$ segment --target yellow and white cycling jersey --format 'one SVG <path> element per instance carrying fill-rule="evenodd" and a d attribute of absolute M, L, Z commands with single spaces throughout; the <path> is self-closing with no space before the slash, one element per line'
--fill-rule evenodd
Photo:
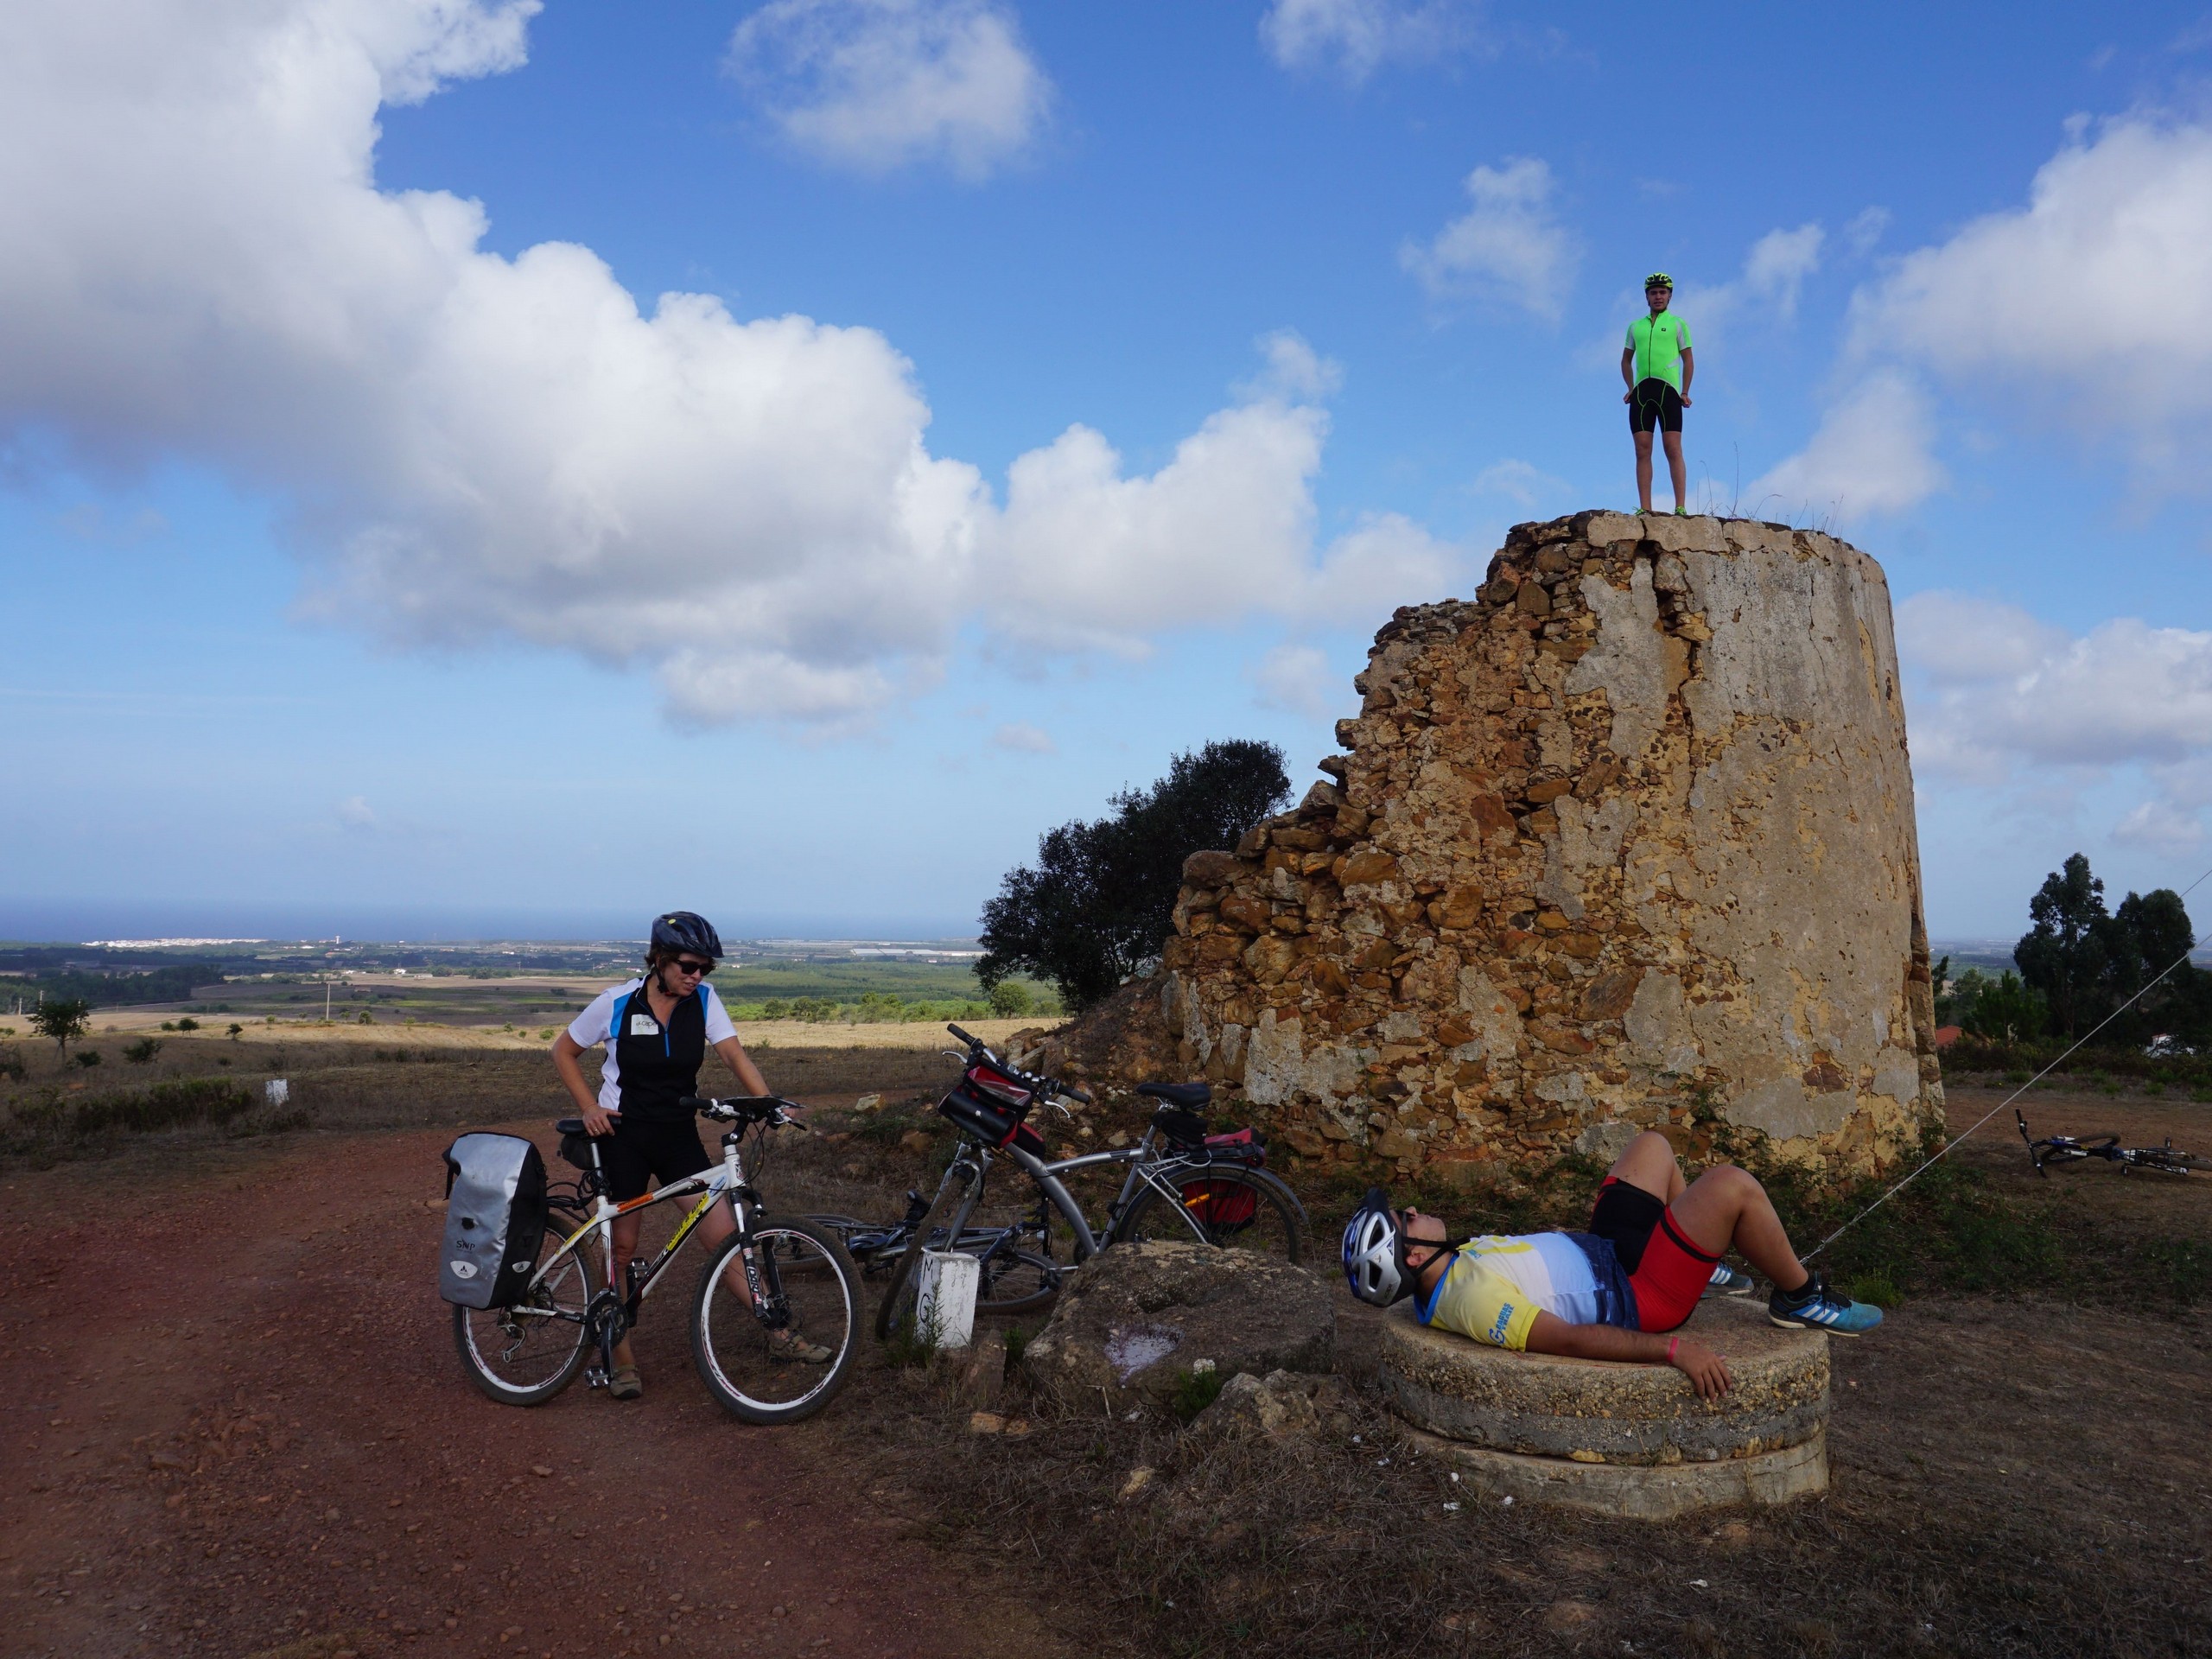
<path fill-rule="evenodd" d="M 1491 1344 L 1522 1351 L 1538 1312 L 1547 1312 L 1570 1324 L 1612 1324 L 1635 1328 L 1635 1303 L 1608 1242 L 1591 1235 L 1554 1232 L 1534 1235 L 1478 1236 L 1462 1245 L 1427 1302 L 1415 1305 L 1421 1319 Z"/>

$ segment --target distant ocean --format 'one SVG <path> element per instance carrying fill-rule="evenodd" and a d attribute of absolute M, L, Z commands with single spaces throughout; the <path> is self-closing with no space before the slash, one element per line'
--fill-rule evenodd
<path fill-rule="evenodd" d="M 168 938 L 304 940 L 337 938 L 364 942 L 457 943 L 477 940 L 590 941 L 643 938 L 651 916 L 626 910 L 381 906 L 336 901 L 327 905 L 52 899 L 0 896 L 0 942 L 31 943 Z M 973 937 L 977 925 L 973 916 L 837 916 L 803 913 L 709 912 L 719 932 L 731 938 L 787 938 L 942 942 Z"/>

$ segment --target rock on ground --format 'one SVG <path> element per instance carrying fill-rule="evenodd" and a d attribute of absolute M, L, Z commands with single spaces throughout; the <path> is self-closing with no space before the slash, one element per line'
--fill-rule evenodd
<path fill-rule="evenodd" d="M 1263 1438 L 1277 1441 L 1324 1433 L 1339 1437 L 1351 1433 L 1356 1421 L 1351 1392 L 1340 1377 L 1277 1370 L 1262 1377 L 1246 1371 L 1230 1379 L 1217 1399 L 1193 1421 L 1192 1431 L 1198 1434 Z"/>
<path fill-rule="evenodd" d="M 1160 1399 L 1172 1393 L 1198 1360 L 1210 1360 L 1222 1374 L 1329 1373 L 1334 1360 L 1334 1313 L 1325 1286 L 1304 1268 L 1271 1258 L 1178 1241 L 1111 1245 L 1072 1276 L 1045 1330 L 1025 1349 L 1021 1362 L 1033 1384 L 1066 1407 L 1079 1409 L 1134 1397 Z"/>

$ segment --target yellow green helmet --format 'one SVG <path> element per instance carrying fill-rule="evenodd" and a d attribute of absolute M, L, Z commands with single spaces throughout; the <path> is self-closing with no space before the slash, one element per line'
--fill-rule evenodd
<path fill-rule="evenodd" d="M 1644 284 L 1645 289 L 1659 288 L 1671 291 L 1675 285 L 1670 276 L 1663 271 L 1655 271 L 1646 277 Z"/>

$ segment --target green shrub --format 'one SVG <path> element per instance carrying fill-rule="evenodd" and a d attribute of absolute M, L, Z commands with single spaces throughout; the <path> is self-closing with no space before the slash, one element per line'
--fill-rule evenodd
<path fill-rule="evenodd" d="M 103 1056 L 99 1050 L 83 1050 L 73 1057 L 74 1063 L 83 1068 L 89 1069 L 102 1064 Z"/>
<path fill-rule="evenodd" d="M 1843 1287 L 1853 1300 L 1888 1310 L 1895 1309 L 1904 1300 L 1891 1277 L 1885 1271 L 1875 1270 L 1854 1274 Z"/>
<path fill-rule="evenodd" d="M 1202 1361 L 1179 1374 L 1170 1401 L 1172 1408 L 1181 1421 L 1188 1424 L 1218 1399 L 1228 1378 L 1210 1361 Z"/>
<path fill-rule="evenodd" d="M 200 1028 L 199 1021 L 189 1017 L 185 1017 L 178 1020 L 176 1023 L 176 1029 L 181 1032 L 192 1032 Z"/>
<path fill-rule="evenodd" d="M 160 1039 L 149 1035 L 128 1045 L 123 1049 L 123 1056 L 126 1062 L 136 1065 L 145 1065 L 153 1062 L 162 1046 Z"/>

